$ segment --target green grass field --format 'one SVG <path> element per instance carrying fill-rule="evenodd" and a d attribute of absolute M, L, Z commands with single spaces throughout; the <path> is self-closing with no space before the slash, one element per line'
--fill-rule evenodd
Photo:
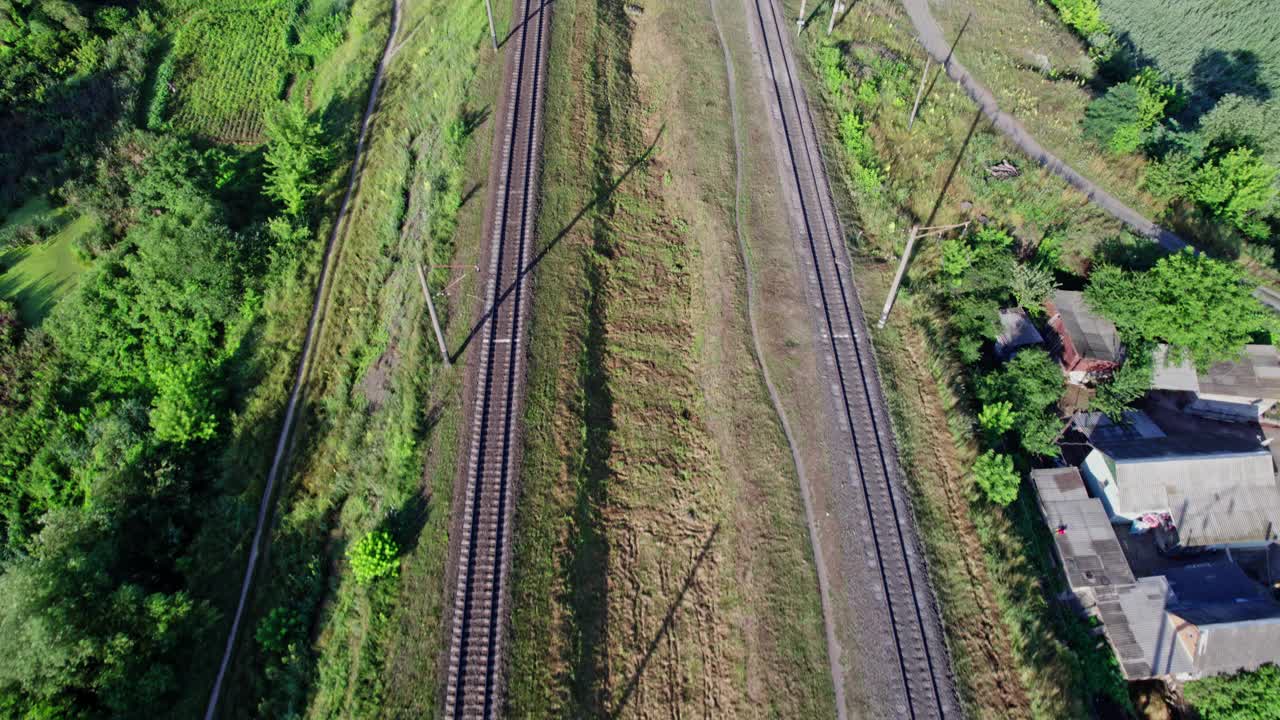
<path fill-rule="evenodd" d="M 75 256 L 74 245 L 76 239 L 93 230 L 98 222 L 93 216 L 81 216 L 64 225 L 52 238 L 38 245 L 9 250 L 0 256 L 0 298 L 16 302 L 24 324 L 31 326 L 39 325 L 57 301 L 74 287 L 77 277 L 87 267 Z M 12 221 L 20 221 L 25 212 L 20 211 Z"/>

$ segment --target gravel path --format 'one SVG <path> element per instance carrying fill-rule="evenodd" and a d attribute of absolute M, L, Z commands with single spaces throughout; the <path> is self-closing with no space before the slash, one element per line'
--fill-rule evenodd
<path fill-rule="evenodd" d="M 926 50 L 935 61 L 944 65 L 948 76 L 957 82 L 976 103 L 997 128 L 1032 159 L 1087 196 L 1090 201 L 1130 227 L 1136 233 L 1154 239 L 1171 252 L 1188 246 L 1183 240 L 1170 231 L 1160 227 L 1091 181 L 1044 148 L 1015 117 L 999 109 L 993 93 L 973 77 L 971 73 L 951 55 L 950 45 L 930 11 L 927 0 L 903 0 L 903 5 Z"/>
<path fill-rule="evenodd" d="M 843 671 L 840 664 L 842 649 L 835 630 L 829 579 L 819 540 L 811 488 L 803 460 L 796 444 L 794 432 L 781 402 L 779 392 L 768 369 L 760 339 L 755 278 L 748 246 L 743 231 L 744 222 L 743 183 L 744 152 L 737 96 L 735 69 L 729 47 L 726 40 L 715 0 L 708 0 L 724 56 L 732 121 L 735 153 L 735 231 L 744 268 L 747 312 L 756 364 L 760 369 L 773 407 L 777 415 L 793 459 L 801 492 L 818 580 L 829 664 L 836 700 L 837 720 L 846 720 L 848 716 Z"/>

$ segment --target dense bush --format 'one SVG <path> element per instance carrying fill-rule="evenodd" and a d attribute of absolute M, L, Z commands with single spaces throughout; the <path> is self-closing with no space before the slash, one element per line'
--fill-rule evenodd
<path fill-rule="evenodd" d="M 349 548 L 347 555 L 357 581 L 362 584 L 368 584 L 385 577 L 395 577 L 398 573 L 399 564 L 398 560 L 400 551 L 398 545 L 386 531 L 375 531 L 367 534 Z"/>
<path fill-rule="evenodd" d="M 1055 456 L 1059 453 L 1055 442 L 1062 429 L 1062 422 L 1057 411 L 1057 406 L 1062 397 L 1065 385 L 1060 367 L 1043 349 L 1029 348 L 1021 351 L 1002 367 L 979 377 L 976 387 L 977 398 L 986 406 L 1005 401 L 1011 406 L 1014 417 L 1012 430 L 1021 449 L 1031 456 Z"/>
<path fill-rule="evenodd" d="M 1208 678 L 1187 683 L 1184 692 L 1188 701 L 1202 720 L 1271 720 L 1280 716 L 1280 669 L 1274 664 L 1267 664 L 1253 672 L 1243 672 L 1232 676 Z"/>
<path fill-rule="evenodd" d="M 974 481 L 989 501 L 1000 506 L 1008 505 L 1016 499 L 1020 482 L 1020 476 L 1014 468 L 1012 460 L 1009 456 L 988 450 L 976 459 L 973 470 Z"/>
<path fill-rule="evenodd" d="M 1124 335 L 1150 343 L 1169 343 L 1172 363 L 1188 356 L 1202 371 L 1214 362 L 1237 359 L 1244 347 L 1258 335 L 1268 335 L 1275 326 L 1275 317 L 1252 295 L 1253 287 L 1245 281 L 1238 266 L 1187 251 L 1159 259 L 1152 269 L 1144 272 L 1125 271 L 1113 266 L 1103 266 L 1092 273 L 1084 296 L 1091 307 L 1113 321 Z"/>

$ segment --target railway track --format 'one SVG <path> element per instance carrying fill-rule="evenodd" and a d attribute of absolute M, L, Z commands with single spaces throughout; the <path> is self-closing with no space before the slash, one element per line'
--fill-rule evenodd
<path fill-rule="evenodd" d="M 451 718 L 493 718 L 502 715 L 504 699 L 504 639 L 509 601 L 510 538 L 520 456 L 519 423 L 524 396 L 524 347 L 531 294 L 527 275 L 533 253 L 541 130 L 541 105 L 551 13 L 548 0 L 516 0 L 505 72 L 506 84 L 499 106 L 494 158 L 491 166 L 483 266 L 487 275 L 476 344 L 471 348 L 467 393 L 470 434 L 454 497 L 453 611 L 446 619 L 451 639 L 446 651 L 445 716 Z"/>
<path fill-rule="evenodd" d="M 869 628 L 859 631 L 868 645 L 883 637 L 885 646 L 872 654 L 892 667 L 881 668 L 886 686 L 876 690 L 895 717 L 926 719 L 960 717 L 939 617 L 928 582 L 906 495 L 901 485 L 893 436 L 864 315 L 849 272 L 851 265 L 818 142 L 817 128 L 807 104 L 788 34 L 790 25 L 773 0 L 746 0 L 764 69 L 765 92 L 781 145 L 781 178 L 792 197 L 799 253 L 808 279 L 808 289 L 832 402 L 837 476 L 847 469 L 845 497 L 862 504 L 848 509 L 864 515 L 863 532 L 841 538 L 846 556 L 855 544 L 867 547 L 864 576 L 873 587 L 848 587 L 850 595 L 874 595 L 869 616 L 861 620 L 887 623 L 887 629 Z"/>

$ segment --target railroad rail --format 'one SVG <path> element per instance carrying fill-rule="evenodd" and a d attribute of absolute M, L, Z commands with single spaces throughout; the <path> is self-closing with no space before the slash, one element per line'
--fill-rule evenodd
<path fill-rule="evenodd" d="M 831 433 L 839 457 L 834 466 L 838 475 L 848 468 L 849 497 L 862 501 L 868 537 L 852 538 L 870 546 L 868 577 L 876 587 L 851 587 L 848 592 L 875 595 L 876 616 L 885 618 L 889 626 L 883 655 L 897 664 L 885 673 L 891 688 L 878 688 L 889 704 L 885 712 L 910 719 L 960 717 L 939 617 L 921 557 L 910 508 L 902 487 L 893 436 L 864 315 L 851 277 L 846 238 L 837 215 L 813 117 L 808 106 L 786 28 L 775 0 L 747 0 L 754 14 L 766 90 L 783 150 L 780 154 L 782 183 L 792 186 L 797 245 L 808 280 L 808 296 L 813 307 L 821 357 L 830 386 L 834 420 L 839 427 Z"/>
<path fill-rule="evenodd" d="M 524 348 L 531 293 L 527 276 L 533 254 L 542 116 L 541 109 L 551 12 L 547 0 L 516 0 L 505 70 L 506 86 L 499 104 L 494 157 L 491 165 L 485 235 L 489 238 L 482 261 L 487 276 L 479 323 L 471 353 L 466 395 L 470 433 L 456 488 L 452 576 L 454 583 L 452 612 L 447 614 L 450 642 L 446 651 L 445 716 L 453 719 L 492 718 L 502 715 L 505 689 L 504 644 L 509 600 L 510 538 L 520 459 L 520 419 L 524 396 Z"/>

